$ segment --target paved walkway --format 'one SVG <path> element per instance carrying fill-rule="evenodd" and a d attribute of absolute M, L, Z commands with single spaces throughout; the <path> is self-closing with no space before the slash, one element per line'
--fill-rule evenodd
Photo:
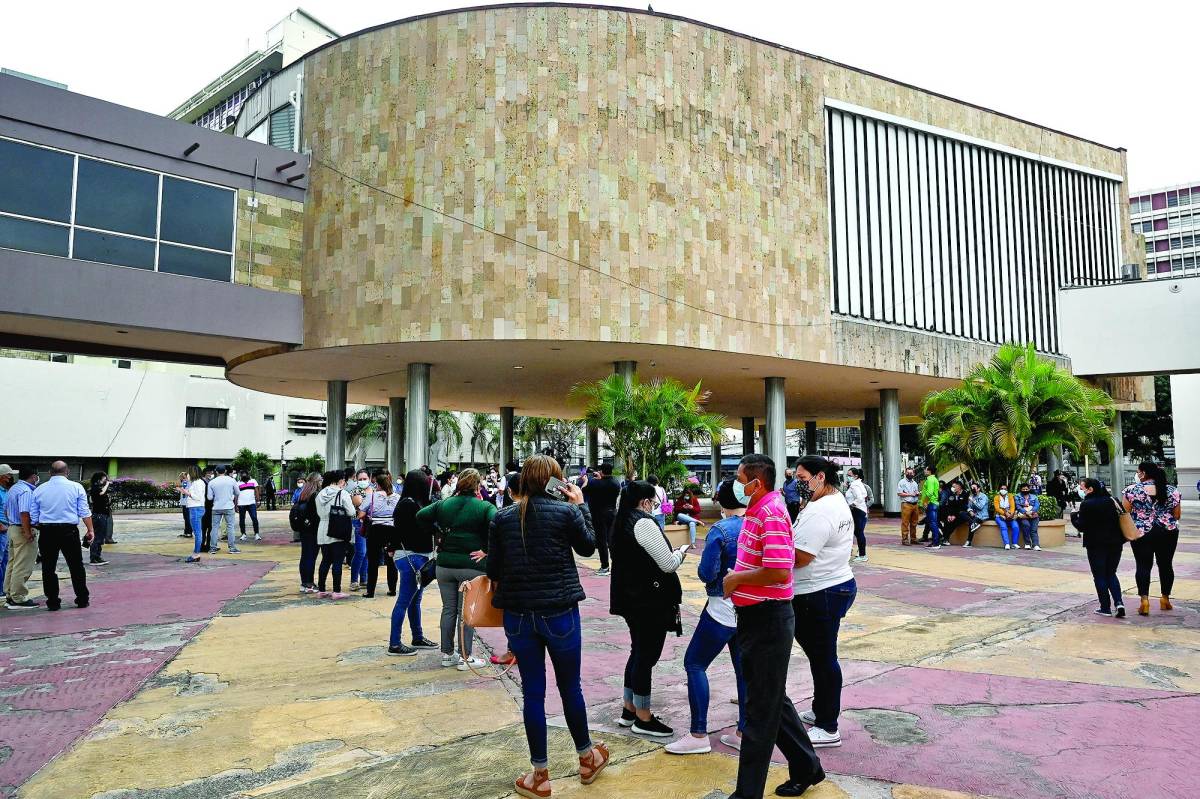
<path fill-rule="evenodd" d="M 527 764 L 518 685 L 439 668 L 436 653 L 406 659 L 385 656 L 390 598 L 323 601 L 297 594 L 296 557 L 283 513 L 264 513 L 266 542 L 186 566 L 176 515 L 119 516 L 109 566 L 90 568 L 91 608 L 0 613 L 0 795 L 34 799 L 236 797 L 510 797 L 511 781 Z M 894 523 L 872 522 L 870 562 L 855 569 L 861 592 L 843 627 L 843 747 L 820 752 L 831 779 L 805 796 L 908 799 L 965 797 L 1132 797 L 1154 799 L 1200 796 L 1200 752 L 1194 742 L 1200 711 L 1200 524 L 1188 521 L 1177 558 L 1176 611 L 1122 621 L 1098 617 L 1085 557 L 1073 538 L 1058 552 L 900 548 Z M 585 692 L 595 734 L 611 744 L 615 763 L 595 786 L 579 786 L 568 737 L 560 722 L 550 731 L 555 796 L 710 799 L 727 795 L 736 771 L 734 752 L 676 758 L 615 726 L 627 638 L 621 621 L 607 615 L 607 585 L 592 559 L 580 561 L 584 588 Z M 655 675 L 655 709 L 677 729 L 686 729 L 685 638 L 670 639 Z M 720 659 L 713 667 L 713 732 L 733 726 L 731 667 Z M 690 631 L 704 602 L 691 558 L 685 566 L 685 630 Z M 803 710 L 811 694 L 807 663 L 797 647 L 790 674 L 791 696 Z M 427 634 L 436 639 L 439 604 L 435 590 L 424 599 Z M 1133 594 L 1132 559 L 1127 550 L 1120 575 L 1127 594 Z M 496 631 L 484 631 L 485 643 L 501 644 Z"/>

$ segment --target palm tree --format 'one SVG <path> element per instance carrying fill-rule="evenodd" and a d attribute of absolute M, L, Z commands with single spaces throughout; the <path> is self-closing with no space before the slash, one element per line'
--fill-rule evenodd
<path fill-rule="evenodd" d="M 554 420 L 544 417 L 519 417 L 514 424 L 514 437 L 527 446 L 532 446 L 534 452 L 541 452 L 543 448 L 543 441 L 549 438 L 550 430 Z"/>
<path fill-rule="evenodd" d="M 1081 458 L 1109 438 L 1108 426 L 1115 412 L 1111 398 L 1104 392 L 1086 384 L 1049 360 L 1038 356 L 1032 344 L 1020 345 L 1004 344 L 987 364 L 978 364 L 959 386 L 927 395 L 921 408 L 925 418 L 918 431 L 940 469 L 961 463 L 993 486 L 1018 483 L 1036 468 L 1040 452 L 1048 448 L 1063 446 Z"/>
<path fill-rule="evenodd" d="M 349 449 L 356 453 L 355 465 L 358 466 L 368 447 L 373 441 L 381 441 L 386 442 L 388 426 L 388 409 L 378 406 L 368 406 L 360 410 L 348 415 L 346 419 L 347 440 Z"/>
<path fill-rule="evenodd" d="M 577 385 L 572 391 L 572 397 L 584 405 L 583 420 L 605 433 L 625 474 L 637 470 L 642 477 L 655 473 L 663 482 L 687 474 L 679 456 L 687 447 L 720 438 L 726 422 L 722 416 L 705 412 L 704 407 L 710 395 L 698 383 L 691 389 L 672 379 L 657 379 L 643 384 L 635 375 L 628 387 L 623 376 L 613 375 L 596 382 Z"/>
<path fill-rule="evenodd" d="M 445 452 L 449 452 L 450 447 L 458 448 L 462 446 L 464 438 L 460 420 L 455 412 L 447 411 L 434 411 L 430 410 L 428 420 L 428 435 L 430 452 L 435 453 L 437 444 L 443 444 Z"/>
<path fill-rule="evenodd" d="M 484 458 L 489 460 L 498 457 L 498 439 L 500 432 L 498 420 L 494 415 L 485 413 L 471 413 L 468 420 L 471 430 L 469 439 L 470 451 L 470 459 L 472 466 L 477 466 L 475 455 L 478 448 L 481 452 Z"/>

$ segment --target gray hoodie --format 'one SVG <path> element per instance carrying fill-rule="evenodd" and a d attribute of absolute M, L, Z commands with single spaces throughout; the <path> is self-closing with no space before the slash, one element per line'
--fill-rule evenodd
<path fill-rule="evenodd" d="M 352 519 L 355 515 L 355 510 L 350 492 L 346 488 L 332 485 L 321 489 L 316 498 L 316 508 L 319 521 L 316 544 L 321 545 L 336 543 L 345 543 L 327 536 L 330 510 L 336 498 Z"/>

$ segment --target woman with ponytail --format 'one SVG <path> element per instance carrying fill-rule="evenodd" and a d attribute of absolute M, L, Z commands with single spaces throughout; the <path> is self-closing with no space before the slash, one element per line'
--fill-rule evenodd
<path fill-rule="evenodd" d="M 551 497 L 546 488 L 551 479 L 563 480 L 560 466 L 553 458 L 536 454 L 525 461 L 520 476 L 520 500 L 497 513 L 490 527 L 487 546 L 487 576 L 496 583 L 492 605 L 503 610 L 503 621 L 510 651 L 516 657 L 523 695 L 523 717 L 533 770 L 519 777 L 513 787 L 520 796 L 541 799 L 551 796 L 545 706 L 546 681 L 545 658 L 549 651 L 567 724 L 579 759 L 581 783 L 591 784 L 610 760 L 606 744 L 591 740 L 580 678 L 582 651 L 579 603 L 585 598 L 573 554 L 588 557 L 596 550 L 590 511 L 584 503 L 582 491 L 572 482 L 562 486 L 565 501 Z"/>
<path fill-rule="evenodd" d="M 1139 615 L 1148 616 L 1150 611 L 1149 588 L 1152 568 L 1157 561 L 1160 587 L 1160 608 L 1164 611 L 1172 610 L 1170 595 L 1174 582 L 1173 559 L 1179 536 L 1178 521 L 1181 515 L 1181 495 L 1176 487 L 1168 484 L 1164 470 L 1153 462 L 1141 462 L 1137 472 L 1138 482 L 1126 488 L 1123 495 L 1123 504 L 1142 536 L 1131 544 L 1136 564 L 1135 578 L 1140 599 Z"/>

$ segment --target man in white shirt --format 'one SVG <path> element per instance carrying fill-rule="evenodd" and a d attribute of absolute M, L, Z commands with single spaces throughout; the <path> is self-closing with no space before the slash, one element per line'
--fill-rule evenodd
<path fill-rule="evenodd" d="M 257 513 L 257 504 L 259 497 L 259 484 L 246 472 L 242 472 L 238 486 L 237 508 L 241 542 L 247 540 L 246 527 L 246 513 L 250 515 L 255 541 L 262 541 Z"/>
<path fill-rule="evenodd" d="M 207 498 L 212 501 L 212 536 L 210 553 L 216 553 L 219 549 L 218 542 L 220 538 L 220 523 L 224 521 L 227 533 L 229 552 L 235 554 L 240 552 L 235 543 L 234 518 L 234 509 L 238 491 L 238 483 L 227 474 L 228 466 L 217 466 L 217 476 L 208 483 Z"/>

